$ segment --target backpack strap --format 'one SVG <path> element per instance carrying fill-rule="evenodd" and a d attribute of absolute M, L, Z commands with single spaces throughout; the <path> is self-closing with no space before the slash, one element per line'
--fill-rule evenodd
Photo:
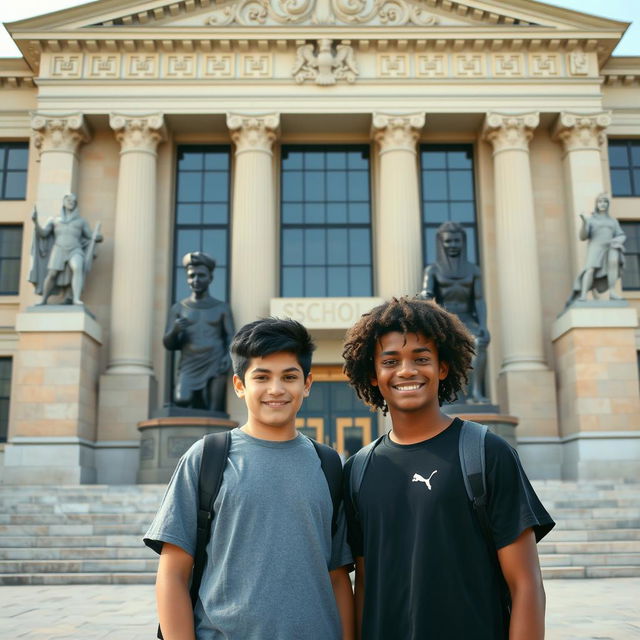
<path fill-rule="evenodd" d="M 332 519 L 332 538 L 337 531 L 338 521 L 338 514 L 343 495 L 342 490 L 342 461 L 337 451 L 330 447 L 313 439 L 309 438 L 313 445 L 320 460 L 322 470 L 325 476 L 331 496 L 333 508 Z"/>
<path fill-rule="evenodd" d="M 200 466 L 198 486 L 197 539 L 190 593 L 194 608 L 197 601 L 199 589 L 207 559 L 206 549 L 211 533 L 211 523 L 214 517 L 214 503 L 220 489 L 229 451 L 231 440 L 231 435 L 230 431 L 208 434 L 204 436 L 203 452 Z"/>
<path fill-rule="evenodd" d="M 359 520 L 358 499 L 359 491 L 368 465 L 371 457 L 374 450 L 383 439 L 384 435 L 378 438 L 356 452 L 352 457 L 349 479 L 349 497 L 354 516 Z"/>
<path fill-rule="evenodd" d="M 226 464 L 231 441 L 231 435 L 230 431 L 206 434 L 203 439 L 203 451 L 199 470 L 198 487 L 197 537 L 190 589 L 190 596 L 194 609 L 196 604 L 204 570 L 207 560 L 206 548 L 210 538 L 211 528 L 211 523 L 215 514 L 214 509 L 214 503 L 221 486 L 224 470 Z M 163 640 L 163 635 L 159 624 L 156 638 Z"/>

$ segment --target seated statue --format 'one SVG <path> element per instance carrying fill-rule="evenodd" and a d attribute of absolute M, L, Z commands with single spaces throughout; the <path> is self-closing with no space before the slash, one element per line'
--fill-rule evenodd
<path fill-rule="evenodd" d="M 571 294 L 566 304 L 566 308 L 576 300 L 585 301 L 589 292 L 596 298 L 598 293 L 609 292 L 609 299 L 614 300 L 622 299 L 614 290 L 617 281 L 621 276 L 624 265 L 624 243 L 626 238 L 618 221 L 609 215 L 610 199 L 606 193 L 602 193 L 596 198 L 594 211 L 588 219 L 581 213 L 582 225 L 578 235 L 581 241 L 588 241 L 585 267 L 575 280 Z"/>
<path fill-rule="evenodd" d="M 181 354 L 174 395 L 175 405 L 224 413 L 227 375 L 231 365 L 229 346 L 235 332 L 230 308 L 228 304 L 210 296 L 209 289 L 216 263 L 212 257 L 202 252 L 192 252 L 185 255 L 182 261 L 187 273 L 187 282 L 193 294 L 174 304 L 169 311 L 163 343 L 168 350 L 179 350 Z"/>
<path fill-rule="evenodd" d="M 428 265 L 424 271 L 423 287 L 419 297 L 434 300 L 448 311 L 457 315 L 475 339 L 475 352 L 466 397 L 457 400 L 476 403 L 489 403 L 484 391 L 487 347 L 490 341 L 490 335 L 486 325 L 486 307 L 483 293 L 480 267 L 467 261 L 466 232 L 460 224 L 453 222 L 445 222 L 437 230 L 437 259 L 435 263 Z"/>
<path fill-rule="evenodd" d="M 82 305 L 81 295 L 87 275 L 91 268 L 94 257 L 96 243 L 102 242 L 99 223 L 93 233 L 85 219 L 81 217 L 77 207 L 77 198 L 73 193 L 64 196 L 60 215 L 47 221 L 44 227 L 40 226 L 35 208 L 32 215 L 35 229 L 31 252 L 32 258 L 32 265 L 28 281 L 34 284 L 36 292 L 44 297 L 39 304 L 46 305 L 50 296 L 59 293 L 65 295 L 65 304 Z"/>

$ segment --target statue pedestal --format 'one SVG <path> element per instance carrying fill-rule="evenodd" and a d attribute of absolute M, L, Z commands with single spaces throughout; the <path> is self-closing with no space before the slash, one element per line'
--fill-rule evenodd
<path fill-rule="evenodd" d="M 639 320 L 635 308 L 596 301 L 572 305 L 553 323 L 552 336 L 557 365 L 558 394 L 563 454 L 563 477 L 567 479 L 602 478 L 640 478 L 640 401 L 635 331 Z"/>
<path fill-rule="evenodd" d="M 179 459 L 192 444 L 207 434 L 224 431 L 235 428 L 238 423 L 229 419 L 218 417 L 170 416 L 153 418 L 138 423 L 138 428 L 141 434 L 140 451 L 140 462 L 137 480 L 140 484 L 160 483 L 165 484 L 169 481 Z"/>
<path fill-rule="evenodd" d="M 8 484 L 67 484 L 92 483 L 96 482 L 95 456 L 97 388 L 99 351 L 101 344 L 101 327 L 82 306 L 60 305 L 48 305 L 29 308 L 17 316 L 16 325 L 18 336 L 11 399 L 12 412 L 10 430 L 5 452 L 4 481 Z"/>
<path fill-rule="evenodd" d="M 500 436 L 508 442 L 512 447 L 516 448 L 517 441 L 515 431 L 518 424 L 518 419 L 512 416 L 501 414 L 497 405 L 487 404 L 452 404 L 441 407 L 446 414 L 462 419 L 476 422 L 487 425 L 490 431 Z"/>

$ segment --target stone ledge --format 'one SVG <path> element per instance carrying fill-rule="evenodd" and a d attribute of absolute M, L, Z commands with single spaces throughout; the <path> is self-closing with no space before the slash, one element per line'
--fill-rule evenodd
<path fill-rule="evenodd" d="M 16 331 L 22 333 L 34 333 L 83 332 L 99 344 L 102 344 L 102 328 L 95 319 L 91 317 L 83 307 L 73 307 L 69 305 L 51 305 L 47 307 L 29 307 L 26 312 L 18 314 L 16 318 Z"/>
<path fill-rule="evenodd" d="M 583 328 L 634 328 L 638 326 L 638 315 L 634 307 L 622 306 L 604 306 L 604 304 L 585 304 L 585 306 L 571 307 L 556 319 L 552 327 L 551 337 L 553 342 L 572 329 Z"/>

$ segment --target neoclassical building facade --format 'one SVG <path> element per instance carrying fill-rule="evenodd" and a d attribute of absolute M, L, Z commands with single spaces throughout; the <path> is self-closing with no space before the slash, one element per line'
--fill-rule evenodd
<path fill-rule="evenodd" d="M 386 425 L 356 399 L 341 374 L 341 346 L 345 329 L 380 300 L 420 292 L 424 267 L 436 259 L 435 231 L 443 221 L 459 222 L 466 230 L 468 259 L 481 267 L 491 335 L 486 392 L 504 420 L 513 425 L 520 455 L 533 478 L 640 477 L 640 410 L 638 374 L 640 286 L 640 58 L 610 56 L 628 25 L 527 0 L 173 0 L 105 0 L 7 25 L 24 58 L 0 60 L 0 277 L 1 479 L 7 483 L 135 483 L 141 453 L 139 425 L 169 400 L 175 364 L 161 345 L 167 309 L 187 292 L 180 257 L 188 251 L 205 250 L 218 260 L 212 294 L 230 302 L 237 327 L 265 314 L 291 316 L 307 324 L 317 341 L 314 390 L 300 417 L 300 427 L 347 453 L 376 436 Z M 39 300 L 28 281 L 35 206 L 40 223 L 57 214 L 66 193 L 77 193 L 81 214 L 104 235 L 84 292 L 85 309 L 33 308 Z M 586 242 L 579 241 L 580 213 L 588 215 L 599 193 L 611 194 L 611 211 L 627 234 L 625 272 L 618 291 L 628 302 L 563 308 L 586 256 Z M 243 408 L 229 392 L 227 409 L 234 420 L 243 421 Z"/>

